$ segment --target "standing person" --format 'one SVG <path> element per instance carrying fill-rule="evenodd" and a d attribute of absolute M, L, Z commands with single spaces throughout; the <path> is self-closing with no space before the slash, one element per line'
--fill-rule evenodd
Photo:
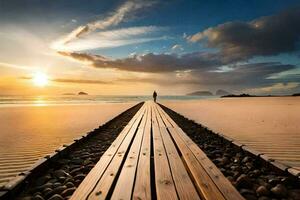
<path fill-rule="evenodd" d="M 154 102 L 156 102 L 157 96 L 156 90 L 155 92 L 154 90 L 153 95 Z"/>

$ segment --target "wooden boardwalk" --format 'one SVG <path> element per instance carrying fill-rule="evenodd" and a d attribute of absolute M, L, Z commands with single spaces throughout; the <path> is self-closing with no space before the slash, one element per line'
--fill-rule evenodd
<path fill-rule="evenodd" d="M 158 104 L 149 101 L 144 104 L 123 130 L 107 151 L 103 155 L 99 161 L 82 182 L 71 198 L 73 200 L 96 199 L 160 199 L 164 200 L 173 199 L 201 199 L 218 200 L 225 199 L 234 200 L 243 198 L 239 193 L 208 158 L 204 153 L 161 108 Z"/>

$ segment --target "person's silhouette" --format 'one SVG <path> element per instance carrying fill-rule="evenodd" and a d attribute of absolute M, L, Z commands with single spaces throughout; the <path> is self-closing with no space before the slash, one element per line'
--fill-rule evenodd
<path fill-rule="evenodd" d="M 154 102 L 156 102 L 157 96 L 156 90 L 155 92 L 154 90 L 153 95 Z"/>

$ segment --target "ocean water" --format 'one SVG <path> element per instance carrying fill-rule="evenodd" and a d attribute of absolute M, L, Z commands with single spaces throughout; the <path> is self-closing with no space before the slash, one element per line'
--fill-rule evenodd
<path fill-rule="evenodd" d="M 0 95 L 0 106 L 22 106 L 26 105 L 35 106 L 57 105 L 76 104 L 86 104 L 109 103 L 114 103 L 135 102 L 139 102 L 148 100 L 152 99 L 152 96 L 115 96 L 93 95 L 69 95 L 47 96 L 17 96 L 9 95 L 11 96 Z M 161 100 L 186 100 L 205 99 L 218 98 L 215 96 L 159 96 L 158 99 Z"/>

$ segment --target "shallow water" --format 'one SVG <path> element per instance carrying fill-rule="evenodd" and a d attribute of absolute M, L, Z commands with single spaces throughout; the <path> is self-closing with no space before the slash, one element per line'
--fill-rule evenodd
<path fill-rule="evenodd" d="M 0 186 L 4 184 L 20 172 L 25 171 L 40 158 L 55 151 L 59 147 L 65 144 L 71 143 L 74 139 L 81 136 L 113 118 L 136 103 L 103 103 L 95 104 L 73 105 L 58 105 L 36 106 L 31 105 L 27 106 L 10 106 L 0 107 Z"/>
<path fill-rule="evenodd" d="M 183 115 L 217 132 L 228 136 L 252 148 L 268 155 L 273 158 L 291 166 L 296 167 L 300 169 L 300 97 L 269 97 L 261 98 L 227 98 L 217 99 L 173 102 L 169 101 L 162 102 L 163 104 Z"/>

